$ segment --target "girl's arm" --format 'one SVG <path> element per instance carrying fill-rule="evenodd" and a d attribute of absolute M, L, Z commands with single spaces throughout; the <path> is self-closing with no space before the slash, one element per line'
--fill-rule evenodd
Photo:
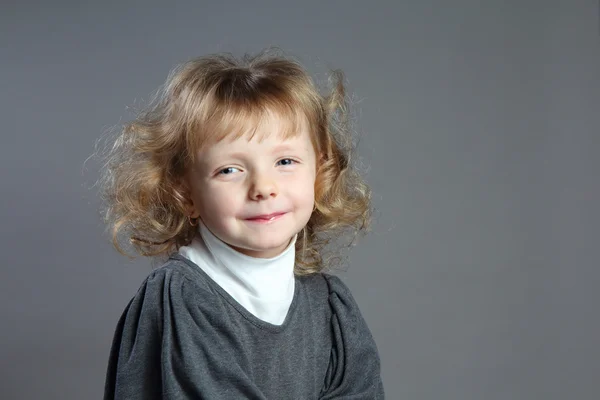
<path fill-rule="evenodd" d="M 162 399 L 161 336 L 159 321 L 161 317 L 159 310 L 149 305 L 155 302 L 153 290 L 148 290 L 148 281 L 146 281 L 135 296 L 126 307 L 119 320 L 115 331 L 110 353 L 105 383 L 104 400 L 131 399 L 140 399 L 157 400 Z"/>
<path fill-rule="evenodd" d="M 325 384 L 321 392 L 320 399 L 325 400 L 340 399 L 367 400 L 384 399 L 384 391 L 380 371 L 380 359 L 377 346 L 367 325 L 348 287 L 337 276 L 324 274 L 329 286 L 330 291 L 329 300 L 332 311 L 333 346 L 326 375 Z"/>

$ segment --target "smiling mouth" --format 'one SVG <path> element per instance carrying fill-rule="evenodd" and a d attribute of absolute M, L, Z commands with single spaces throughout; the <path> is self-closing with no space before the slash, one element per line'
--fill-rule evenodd
<path fill-rule="evenodd" d="M 287 213 L 273 213 L 275 214 L 264 215 L 248 218 L 247 220 L 252 222 L 267 223 L 274 221 L 280 218 Z"/>

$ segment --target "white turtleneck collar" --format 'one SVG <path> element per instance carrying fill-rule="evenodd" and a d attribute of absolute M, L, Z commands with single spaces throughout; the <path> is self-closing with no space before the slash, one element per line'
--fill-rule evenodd
<path fill-rule="evenodd" d="M 293 298 L 295 287 L 294 267 L 295 259 L 295 242 L 298 235 L 294 236 L 287 248 L 280 254 L 273 258 L 257 258 L 245 255 L 235 250 L 215 236 L 200 220 L 198 230 L 200 234 L 195 236 L 190 245 L 181 247 L 179 253 L 200 267 L 220 286 L 247 310 L 262 320 L 280 326 L 284 321 Z"/>

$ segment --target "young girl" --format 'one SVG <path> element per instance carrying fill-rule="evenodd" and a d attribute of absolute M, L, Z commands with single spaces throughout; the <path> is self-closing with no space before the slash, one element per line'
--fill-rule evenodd
<path fill-rule="evenodd" d="M 149 274 L 125 309 L 117 325 L 109 358 L 104 399 L 380 399 L 384 397 L 377 346 L 347 286 L 337 276 L 325 272 L 324 248 L 332 237 L 341 238 L 348 228 L 356 233 L 366 230 L 370 217 L 370 192 L 350 163 L 351 144 L 341 72 L 334 72 L 334 87 L 327 96 L 321 96 L 306 71 L 296 62 L 280 54 L 266 52 L 239 60 L 223 53 L 195 59 L 175 68 L 152 105 L 124 128 L 109 151 L 101 179 L 106 215 L 116 248 L 126 254 L 120 243 L 124 237 L 140 255 L 160 257 L 162 265 Z"/>

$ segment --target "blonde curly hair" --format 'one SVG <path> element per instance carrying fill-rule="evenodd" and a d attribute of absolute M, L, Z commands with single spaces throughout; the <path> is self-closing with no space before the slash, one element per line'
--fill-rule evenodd
<path fill-rule="evenodd" d="M 138 255 L 165 258 L 190 242 L 198 230 L 188 218 L 186 209 L 187 193 L 182 183 L 187 170 L 194 162 L 199 148 L 232 135 L 241 136 L 250 129 L 255 129 L 267 113 L 273 113 L 288 123 L 287 135 L 295 135 L 300 124 L 308 123 L 315 152 L 320 157 L 315 184 L 315 209 L 305 228 L 297 235 L 294 274 L 305 275 L 323 271 L 333 258 L 324 259 L 324 251 L 332 239 L 340 240 L 348 230 L 354 233 L 350 243 L 354 243 L 358 233 L 368 231 L 371 218 L 371 192 L 351 160 L 354 149 L 343 72 L 334 69 L 330 76 L 330 92 L 325 96 L 321 95 L 307 71 L 295 59 L 269 49 L 254 55 L 246 55 L 239 59 L 227 53 L 215 54 L 193 59 L 174 68 L 147 107 L 137 113 L 136 118 L 122 126 L 103 153 L 98 153 L 103 161 L 99 183 L 103 217 L 112 235 L 113 246 L 122 254 L 133 257 L 123 246 L 125 241 Z"/>

